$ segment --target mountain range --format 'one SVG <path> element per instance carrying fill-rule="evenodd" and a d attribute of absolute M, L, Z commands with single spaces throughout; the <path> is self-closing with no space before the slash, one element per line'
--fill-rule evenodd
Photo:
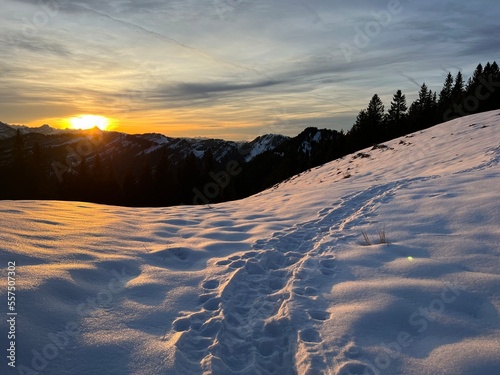
<path fill-rule="evenodd" d="M 341 133 L 333 130 L 308 128 L 295 137 L 272 134 L 262 135 L 251 141 L 234 142 L 217 139 L 193 138 L 174 138 L 155 133 L 139 134 L 134 135 L 110 131 L 102 131 L 97 128 L 86 130 L 59 130 L 46 125 L 36 128 L 0 123 L 0 175 L 6 182 L 0 188 L 0 199 L 45 199 L 86 200 L 101 203 L 140 206 L 204 203 L 236 199 L 256 193 L 298 173 L 340 156 L 344 150 Z M 208 192 L 202 200 L 196 199 L 199 191 L 204 192 L 207 186 L 214 183 L 214 176 L 225 174 L 229 165 L 238 172 L 216 189 L 216 194 Z"/>
<path fill-rule="evenodd" d="M 260 136 L 249 142 L 237 142 L 218 139 L 194 138 L 174 138 L 156 133 L 135 134 L 134 135 L 116 132 L 105 132 L 112 134 L 112 141 L 123 140 L 121 146 L 125 148 L 131 146 L 136 152 L 135 156 L 139 157 L 148 154 L 153 154 L 164 147 L 173 153 L 177 154 L 181 159 L 187 157 L 191 152 L 200 159 L 210 149 L 217 161 L 222 161 L 237 154 L 244 156 L 245 161 L 250 161 L 257 156 L 278 146 L 290 138 L 285 136 L 269 134 Z M 33 143 L 37 143 L 42 147 L 57 147 L 68 143 L 68 138 L 73 138 L 73 143 L 82 140 L 82 137 L 88 137 L 87 131 L 73 129 L 56 129 L 46 124 L 39 127 L 30 127 L 23 125 L 9 125 L 0 121 L 0 140 L 5 140 L 14 137 L 19 129 L 20 134 L 34 138 Z M 36 135 L 59 136 L 45 139 Z M 90 132 L 101 132 L 97 127 Z"/>

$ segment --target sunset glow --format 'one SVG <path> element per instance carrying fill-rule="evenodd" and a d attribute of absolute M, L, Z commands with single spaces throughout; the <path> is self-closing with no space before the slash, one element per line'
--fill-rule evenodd
<path fill-rule="evenodd" d="M 0 87 L 0 122 L 38 127 L 45 124 L 59 128 L 89 128 L 96 124 L 86 116 L 99 115 L 111 120 L 112 130 L 131 134 L 158 133 L 174 137 L 206 137 L 238 141 L 251 140 L 263 133 L 280 133 L 293 137 L 308 127 L 314 127 L 348 131 L 373 94 L 379 94 L 387 110 L 395 90 L 401 89 L 409 104 L 417 98 L 420 85 L 425 82 L 430 90 L 440 92 L 447 73 L 473 72 L 478 63 L 497 59 L 500 6 L 493 6 L 491 1 L 454 1 L 453 9 L 437 6 L 431 1 L 373 1 L 339 2 L 313 0 L 267 2 L 218 0 L 202 1 L 97 1 L 1 0 L 0 37 L 2 52 L 2 83 Z M 100 128 L 106 127 L 102 118 L 96 125 Z M 439 38 L 445 31 L 451 34 Z"/>
<path fill-rule="evenodd" d="M 84 130 L 91 129 L 97 127 L 102 130 L 108 129 L 110 122 L 108 118 L 102 116 L 92 115 L 81 115 L 81 116 L 69 118 L 68 121 L 70 124 L 71 128 Z"/>

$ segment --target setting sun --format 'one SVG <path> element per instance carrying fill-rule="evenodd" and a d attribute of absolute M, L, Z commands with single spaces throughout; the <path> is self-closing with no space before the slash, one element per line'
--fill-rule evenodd
<path fill-rule="evenodd" d="M 68 120 L 70 124 L 72 129 L 83 129 L 81 130 L 91 129 L 97 127 L 102 130 L 106 130 L 109 126 L 110 122 L 108 118 L 102 116 L 92 115 L 82 115 L 77 117 L 73 117 Z"/>

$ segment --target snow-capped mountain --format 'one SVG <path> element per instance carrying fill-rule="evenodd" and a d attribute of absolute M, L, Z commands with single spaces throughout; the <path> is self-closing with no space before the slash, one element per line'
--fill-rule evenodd
<path fill-rule="evenodd" d="M 163 145 L 167 145 L 168 149 L 175 153 L 179 153 L 186 155 L 192 152 L 197 158 L 203 158 L 208 150 L 213 153 L 214 159 L 220 162 L 225 160 L 230 156 L 239 155 L 243 157 L 246 162 L 252 161 L 255 157 L 265 152 L 273 150 L 290 138 L 282 135 L 270 134 L 258 137 L 252 141 L 248 142 L 236 142 L 217 139 L 195 138 L 172 138 L 159 134 L 144 134 L 139 137 L 147 139 L 155 144 L 143 153 L 147 153 L 160 149 Z"/>
<path fill-rule="evenodd" d="M 22 135 L 34 133 L 33 134 L 55 135 L 56 134 L 66 133 L 77 132 L 76 130 L 66 129 L 57 129 L 45 124 L 39 127 L 30 127 L 23 125 L 19 125 L 7 124 L 0 122 L 0 139 L 6 139 L 15 136 L 18 129 Z"/>
<path fill-rule="evenodd" d="M 239 147 L 240 153 L 245 155 L 245 161 L 249 162 L 258 156 L 268 151 L 271 151 L 275 149 L 286 141 L 291 138 L 285 136 L 273 134 L 266 134 L 268 135 L 259 136 L 254 140 L 248 143 L 241 144 Z"/>
<path fill-rule="evenodd" d="M 151 374 L 300 374 L 406 374 L 481 375 L 499 372 L 500 312 L 499 233 L 500 211 L 500 114 L 498 110 L 459 119 L 369 148 L 303 173 L 250 198 L 215 205 L 133 209 L 76 202 L 38 201 L 0 201 L 2 220 L 0 264 L 16 263 L 16 307 L 20 322 L 16 327 L 16 369 L 5 367 L 1 373 L 86 374 Z M 7 302 L 7 288 L 1 288 L 0 299 Z M 0 320 L 1 332 L 7 332 L 7 319 Z"/>
<path fill-rule="evenodd" d="M 0 140 L 0 179 L 7 181 L 0 189 L 0 199 L 47 199 L 80 200 L 102 203 L 132 206 L 161 206 L 200 202 L 195 195 L 196 191 L 204 191 L 205 185 L 218 176 L 230 166 L 239 171 L 245 169 L 245 179 L 252 179 L 255 174 L 261 176 L 272 173 L 267 167 L 262 168 L 257 161 L 254 168 L 247 168 L 256 158 L 288 142 L 290 138 L 278 135 L 266 135 L 249 142 L 235 142 L 216 139 L 192 138 L 173 138 L 158 134 L 144 134 L 134 135 L 97 129 L 61 131 L 56 131 L 47 126 L 30 129 L 4 125 L 4 138 Z M 240 188 L 241 180 L 231 179 L 231 187 L 226 182 L 209 201 L 203 197 L 202 202 L 209 202 L 229 200 L 254 193 L 246 188 Z M 19 143 L 14 140 L 18 131 L 23 136 Z M 263 189 L 267 187 L 254 184 L 247 187 Z M 289 170 L 284 178 L 291 176 Z"/>
<path fill-rule="evenodd" d="M 209 149 L 213 154 L 215 160 L 219 162 L 223 162 L 238 155 L 248 162 L 264 152 L 269 151 L 277 147 L 290 138 L 282 135 L 266 135 L 258 137 L 254 140 L 249 142 L 239 142 L 227 141 L 219 139 L 197 138 L 172 138 L 161 134 L 153 133 L 130 135 L 117 132 L 109 132 L 114 134 L 114 138 L 123 139 L 128 138 L 123 144 L 135 143 L 140 147 L 136 150 L 138 156 L 150 154 L 166 147 L 170 154 L 176 155 L 178 159 L 182 159 L 192 154 L 201 159 Z M 85 136 L 85 132 L 72 129 L 56 129 L 46 125 L 38 127 L 30 127 L 22 125 L 8 125 L 0 122 L 0 139 L 7 139 L 15 136 L 17 129 L 24 135 L 29 134 L 58 135 L 63 134 L 72 134 L 78 137 Z M 50 143 L 52 148 L 56 146 L 52 139 Z M 146 140 L 150 142 L 149 144 L 141 141 Z M 135 137 L 139 142 L 134 142 Z"/>
<path fill-rule="evenodd" d="M 23 134 L 27 134 L 31 133 L 44 134 L 48 135 L 57 134 L 65 132 L 70 132 L 75 130 L 61 129 L 59 129 L 53 128 L 46 124 L 43 125 L 39 127 L 30 127 L 23 125 L 8 125 L 12 128 L 17 131 L 19 129 L 22 135 Z"/>

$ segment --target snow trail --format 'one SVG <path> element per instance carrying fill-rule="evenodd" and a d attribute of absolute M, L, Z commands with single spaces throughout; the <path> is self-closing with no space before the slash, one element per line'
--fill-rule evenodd
<path fill-rule="evenodd" d="M 335 243 L 359 237 L 359 233 L 348 232 L 354 227 L 365 222 L 379 206 L 391 200 L 398 190 L 416 181 L 426 180 L 431 178 L 413 178 L 371 187 L 366 190 L 347 195 L 332 206 L 319 211 L 318 218 L 274 233 L 272 238 L 256 241 L 252 250 L 218 261 L 217 266 L 221 268 L 217 275 L 202 282 L 203 292 L 199 297 L 200 311 L 185 313 L 174 321 L 171 334 L 180 333 L 176 343 L 175 367 L 179 373 L 230 374 L 313 374 L 328 374 L 334 366 L 331 359 L 324 356 L 326 352 L 321 335 L 321 325 L 332 318 L 327 310 L 328 306 L 321 293 L 330 290 L 340 270 L 335 254 Z M 345 364 L 341 374 L 371 372 L 369 365 L 357 361 Z M 359 350 L 351 344 L 348 353 L 357 358 Z"/>

